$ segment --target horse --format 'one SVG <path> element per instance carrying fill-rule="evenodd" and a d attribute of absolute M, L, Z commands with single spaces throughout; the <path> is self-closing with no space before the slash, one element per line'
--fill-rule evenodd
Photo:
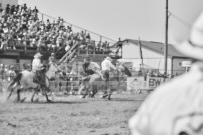
<path fill-rule="evenodd" d="M 119 81 L 119 77 L 111 77 L 109 81 L 106 81 L 102 75 L 98 73 L 94 73 L 94 74 L 89 76 L 86 78 L 82 79 L 80 88 L 78 94 L 81 94 L 81 92 L 84 88 L 86 90 L 84 95 L 81 97 L 84 98 L 88 95 L 89 91 L 91 93 L 90 96 L 90 97 L 94 97 L 94 96 L 98 91 L 100 89 L 106 89 L 105 94 L 102 98 L 106 98 L 108 96 L 109 101 L 111 98 L 112 92 L 113 94 L 113 89 L 117 89 L 115 88 L 118 87 L 120 83 Z M 129 69 L 123 64 L 122 64 L 117 67 L 118 70 L 117 71 L 125 74 L 130 77 L 132 75 Z"/>
<path fill-rule="evenodd" d="M 45 87 L 42 88 L 39 83 L 37 83 L 33 81 L 35 74 L 34 72 L 26 70 L 24 70 L 18 73 L 14 78 L 9 84 L 7 90 L 8 93 L 10 90 L 9 96 L 6 98 L 9 99 L 14 91 L 18 92 L 17 93 L 17 101 L 20 101 L 20 92 L 24 90 L 33 89 L 34 89 L 34 92 L 31 99 L 31 102 L 33 102 L 34 97 L 36 93 L 40 91 L 41 88 L 42 92 L 46 97 L 47 102 L 51 102 L 51 101 L 48 97 L 47 92 L 50 91 L 51 91 L 49 87 L 50 87 L 49 81 L 50 79 L 55 77 L 55 73 L 60 71 L 54 64 L 50 64 L 46 70 L 45 73 Z"/>

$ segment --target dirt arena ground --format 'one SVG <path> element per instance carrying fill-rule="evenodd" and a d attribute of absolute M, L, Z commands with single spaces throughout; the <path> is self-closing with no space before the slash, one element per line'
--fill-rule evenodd
<path fill-rule="evenodd" d="M 0 103 L 0 135 L 130 135 L 130 131 L 128 127 L 128 121 L 130 117 L 134 114 L 143 100 L 148 95 L 144 94 L 114 94 L 111 101 L 104 99 L 100 99 L 99 97 L 82 99 L 77 96 L 59 96 L 50 98 L 56 102 L 52 103 L 46 103 L 44 97 L 38 95 L 38 102 L 34 103 L 30 103 L 30 97 L 27 98 L 24 103 L 16 103 L 12 101 Z"/>

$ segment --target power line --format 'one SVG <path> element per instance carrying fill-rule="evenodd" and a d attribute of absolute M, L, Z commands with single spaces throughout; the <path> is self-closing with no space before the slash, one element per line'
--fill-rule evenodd
<path fill-rule="evenodd" d="M 112 39 L 102 35 L 96 33 L 89 30 L 87 30 L 83 28 L 68 22 L 67 22 L 64 20 L 65 23 L 70 25 L 76 28 L 78 28 L 82 30 L 84 30 L 92 34 L 96 35 L 100 37 L 104 37 L 103 38 L 114 42 L 113 43 L 117 42 L 116 41 Z M 51 16 L 43 13 L 39 12 L 43 17 L 44 15 L 55 20 L 57 20 L 57 18 Z"/>
<path fill-rule="evenodd" d="M 189 28 L 193 27 L 192 26 L 191 24 L 187 22 L 183 19 L 174 14 L 175 13 L 169 12 L 169 16 L 171 16 L 179 22 Z"/>

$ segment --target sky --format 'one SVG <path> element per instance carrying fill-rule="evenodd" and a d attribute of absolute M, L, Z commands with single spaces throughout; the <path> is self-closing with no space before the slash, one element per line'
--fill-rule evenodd
<path fill-rule="evenodd" d="M 166 0 L 19 0 L 19 4 L 23 4 L 25 3 L 30 7 L 34 8 L 35 5 L 39 10 L 42 13 L 50 16 L 56 18 L 60 16 L 67 22 L 83 28 L 87 30 L 109 38 L 118 41 L 119 36 L 121 40 L 128 39 L 139 39 L 147 41 L 165 42 L 165 12 Z M 203 0 L 169 0 L 169 11 L 172 13 L 169 18 L 169 43 L 176 43 L 176 40 L 182 40 L 186 39 L 189 35 L 191 25 L 201 12 L 203 8 Z M 92 37 L 99 40 L 99 36 L 95 36 L 92 32 Z M 184 24 L 179 22 L 183 20 Z M 184 25 L 186 21 L 188 25 Z M 75 29 L 76 31 L 80 29 Z M 179 18 L 179 21 L 176 20 Z"/>

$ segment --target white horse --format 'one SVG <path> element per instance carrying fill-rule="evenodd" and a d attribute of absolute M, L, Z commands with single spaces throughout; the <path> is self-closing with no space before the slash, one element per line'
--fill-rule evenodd
<path fill-rule="evenodd" d="M 10 92 L 8 97 L 6 98 L 9 99 L 13 92 L 16 91 L 17 93 L 17 100 L 20 101 L 20 92 L 23 90 L 34 89 L 34 92 L 31 99 L 31 102 L 33 102 L 34 95 L 41 90 L 42 90 L 42 92 L 46 97 L 47 102 L 51 102 L 51 100 L 49 100 L 47 93 L 48 91 L 49 93 L 50 89 L 49 79 L 54 78 L 55 78 L 55 73 L 59 71 L 59 69 L 53 64 L 51 64 L 46 71 L 45 80 L 46 84 L 45 82 L 44 88 L 43 86 L 42 88 L 40 84 L 33 81 L 33 79 L 35 75 L 35 73 L 27 70 L 25 70 L 17 74 L 13 80 L 10 83 L 7 89 L 7 92 Z"/>

